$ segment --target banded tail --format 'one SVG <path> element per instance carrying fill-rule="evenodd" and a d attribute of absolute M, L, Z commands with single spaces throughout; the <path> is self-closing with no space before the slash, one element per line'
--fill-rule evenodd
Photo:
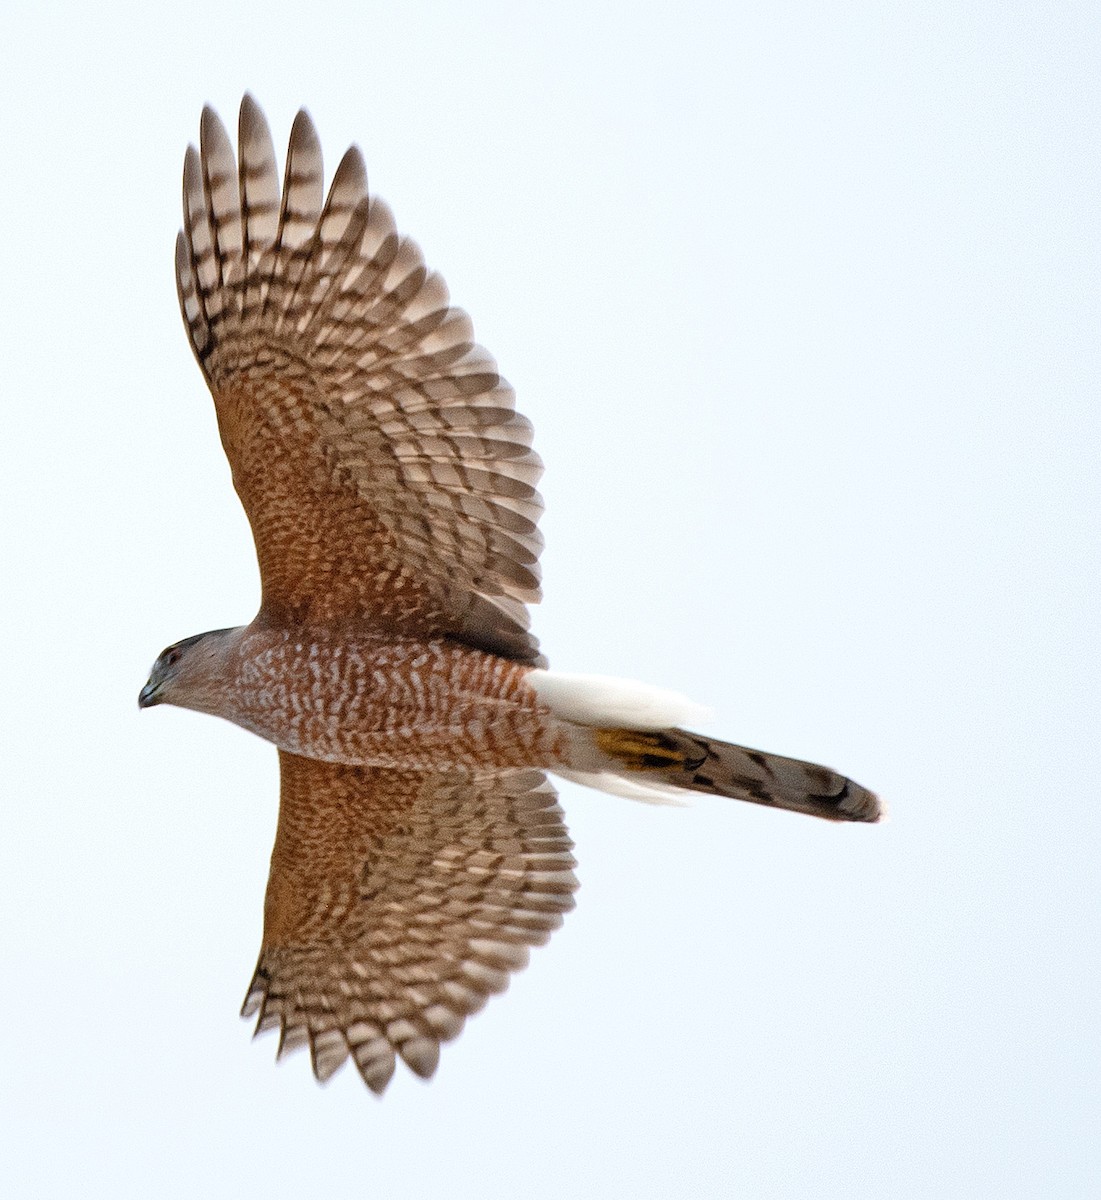
<path fill-rule="evenodd" d="M 878 822 L 883 811 L 877 795 L 827 767 L 724 742 L 680 727 L 679 723 L 698 715 L 700 710 L 681 696 L 642 685 L 596 676 L 572 676 L 536 669 L 527 676 L 542 701 L 569 730 L 571 750 L 569 766 L 553 768 L 560 775 L 598 789 L 650 802 L 674 803 L 688 791 L 720 795 L 836 821 Z"/>

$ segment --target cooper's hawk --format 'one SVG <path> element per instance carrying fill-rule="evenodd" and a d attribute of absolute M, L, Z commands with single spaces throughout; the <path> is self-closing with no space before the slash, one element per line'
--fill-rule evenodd
<path fill-rule="evenodd" d="M 254 535 L 262 580 L 262 607 L 251 625 L 189 637 L 160 654 L 139 704 L 171 703 L 225 717 L 276 744 L 281 762 L 280 815 L 266 898 L 263 945 L 243 1012 L 280 1031 L 279 1053 L 308 1043 L 316 1076 L 325 1081 L 350 1055 L 370 1089 L 383 1091 L 400 1057 L 421 1077 L 434 1072 L 440 1048 L 559 924 L 576 888 L 569 840 L 547 771 L 648 800 L 699 790 L 837 820 L 875 821 L 880 809 L 873 794 L 826 768 L 726 744 L 679 728 L 692 710 L 683 699 L 642 685 L 549 672 L 528 627 L 527 604 L 537 602 L 541 463 L 530 447 L 531 425 L 514 410 L 512 392 L 412 240 L 398 235 L 388 206 L 370 195 L 359 149 L 346 152 L 325 199 L 319 139 L 305 111 L 294 120 L 281 190 L 271 136 L 260 109 L 248 95 L 241 105 L 238 158 L 214 111 L 202 112 L 200 152 L 189 147 L 184 166 L 184 225 L 175 250 L 179 297 L 190 340 L 214 399 L 221 438 Z"/>

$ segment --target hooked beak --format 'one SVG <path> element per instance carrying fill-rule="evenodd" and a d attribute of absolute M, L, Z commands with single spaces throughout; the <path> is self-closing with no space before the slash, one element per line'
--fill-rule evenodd
<path fill-rule="evenodd" d="M 151 682 L 147 682 L 139 693 L 138 702 L 139 710 L 159 704 L 160 700 L 157 694 L 157 687 Z"/>

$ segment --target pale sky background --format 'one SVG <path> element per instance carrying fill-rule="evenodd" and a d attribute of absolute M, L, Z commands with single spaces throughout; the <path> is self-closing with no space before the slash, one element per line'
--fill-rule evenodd
<path fill-rule="evenodd" d="M 2 451 L 1 939 L 0 1192 L 18 1197 L 437 1197 L 1074 1198 L 1101 1195 L 1101 781 L 1099 737 L 1101 17 L 1095 3 L 407 3 L 10 6 L 0 40 Z M 274 1039 L 254 1043 L 236 1015 L 255 961 L 277 793 L 275 751 L 228 724 L 166 708 L 139 715 L 135 697 L 157 652 L 180 636 L 249 620 L 259 595 L 251 543 L 177 310 L 172 264 L 183 153 L 209 100 L 232 128 L 246 87 L 264 105 L 281 149 L 298 105 L 311 108 L 332 170 L 349 141 L 362 144 L 372 182 L 444 277 L 516 389 L 545 461 L 546 600 L 535 623 L 555 666 L 645 678 L 714 707 L 711 733 L 835 766 L 884 794 L 892 813 L 885 827 L 839 827 L 713 798 L 665 811 L 561 785 L 583 886 L 563 930 L 445 1052 L 430 1086 L 402 1071 L 381 1103 L 348 1070 L 322 1091 L 302 1054 L 274 1067 Z"/>

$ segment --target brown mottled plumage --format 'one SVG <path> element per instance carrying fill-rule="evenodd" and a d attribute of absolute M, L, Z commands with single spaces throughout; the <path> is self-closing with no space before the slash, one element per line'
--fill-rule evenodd
<path fill-rule="evenodd" d="M 553 790 L 540 770 L 477 773 L 395 770 L 320 762 L 281 752 L 282 802 L 266 904 L 264 946 L 244 1007 L 245 1015 L 259 1014 L 258 1029 L 280 1028 L 280 1051 L 309 1043 L 317 1078 L 326 1080 L 350 1053 L 368 1085 L 381 1092 L 393 1073 L 396 1053 L 420 1076 L 433 1074 L 442 1040 L 455 1036 L 488 995 L 505 989 L 509 972 L 526 965 L 528 946 L 544 943 L 572 904 L 571 846 Z"/>
<path fill-rule="evenodd" d="M 539 599 L 539 460 L 507 384 L 413 241 L 397 235 L 388 206 L 369 195 L 360 151 L 348 150 L 325 199 L 319 138 L 304 111 L 294 121 L 281 189 L 270 132 L 258 106 L 246 95 L 241 107 L 238 157 L 214 112 L 203 110 L 200 152 L 188 148 L 184 172 L 184 223 L 175 254 L 180 303 L 193 348 L 213 395 L 221 438 L 255 538 L 262 582 L 262 606 L 252 625 L 190 637 L 163 652 L 140 696 L 142 706 L 166 702 L 222 716 L 268 739 L 280 749 L 280 816 L 267 893 L 262 951 L 243 1011 L 280 1032 L 280 1051 L 309 1044 L 317 1078 L 326 1080 L 350 1055 L 370 1089 L 383 1091 L 400 1057 L 422 1077 L 434 1072 L 440 1048 L 553 930 L 573 903 L 572 849 L 546 770 L 652 801 L 687 791 L 712 792 L 837 820 L 875 821 L 880 811 L 875 796 L 826 768 L 723 743 L 679 728 L 688 708 L 680 698 L 622 682 L 546 672 L 525 606 Z"/>

